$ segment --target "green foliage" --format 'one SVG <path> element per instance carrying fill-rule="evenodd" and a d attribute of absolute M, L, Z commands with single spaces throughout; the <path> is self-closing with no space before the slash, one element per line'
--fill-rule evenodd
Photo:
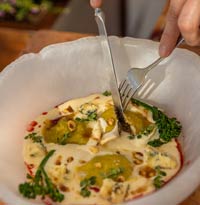
<path fill-rule="evenodd" d="M 50 0 L 42 0 L 38 1 L 34 0 L 17 0 L 12 2 L 7 0 L 0 3 L 0 11 L 3 12 L 4 15 L 12 16 L 18 21 L 27 20 L 27 16 L 28 18 L 30 14 L 34 15 L 39 13 L 43 10 L 51 10 L 53 5 L 52 1 Z"/>
<path fill-rule="evenodd" d="M 176 120 L 176 118 L 169 118 L 161 111 L 156 107 L 155 106 L 151 106 L 145 103 L 135 99 L 132 99 L 132 103 L 136 104 L 136 105 L 144 107 L 146 109 L 151 111 L 153 116 L 153 119 L 156 123 L 159 133 L 159 139 L 155 139 L 151 141 L 148 142 L 148 144 L 154 147 L 158 147 L 166 143 L 170 142 L 173 138 L 177 138 L 180 134 L 182 127 L 179 121 Z"/>
<path fill-rule="evenodd" d="M 11 5 L 9 3 L 5 2 L 1 3 L 0 4 L 0 11 L 3 11 L 8 13 L 12 12 L 12 8 L 13 9 Z"/>
<path fill-rule="evenodd" d="M 80 185 L 81 189 L 80 194 L 84 197 L 89 197 L 91 193 L 88 188 L 96 183 L 96 178 L 97 177 L 93 176 L 89 178 L 87 178 L 85 179 L 80 182 Z"/>
<path fill-rule="evenodd" d="M 51 151 L 47 153 L 47 154 L 42 161 L 39 166 L 36 172 L 35 176 L 30 176 L 28 173 L 27 178 L 30 181 L 19 185 L 19 192 L 25 197 L 30 199 L 34 199 L 38 196 L 42 196 L 40 197 L 43 198 L 46 196 L 49 196 L 52 200 L 56 202 L 60 202 L 64 199 L 64 195 L 60 193 L 58 189 L 56 187 L 51 181 L 51 180 L 48 176 L 44 168 L 45 165 L 50 157 L 54 154 L 55 150 L 51 150 Z"/>

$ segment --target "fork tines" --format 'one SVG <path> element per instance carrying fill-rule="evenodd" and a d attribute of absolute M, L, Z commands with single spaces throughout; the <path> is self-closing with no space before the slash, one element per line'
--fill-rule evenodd
<path fill-rule="evenodd" d="M 123 109 L 125 110 L 129 102 L 135 93 L 135 92 L 129 83 L 128 80 L 124 79 L 126 80 L 124 80 L 120 83 L 119 90 L 120 95 Z"/>

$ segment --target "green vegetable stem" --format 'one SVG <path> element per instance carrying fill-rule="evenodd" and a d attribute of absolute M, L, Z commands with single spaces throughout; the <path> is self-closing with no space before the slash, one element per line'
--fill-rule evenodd
<path fill-rule="evenodd" d="M 60 193 L 56 186 L 53 184 L 51 180 L 48 176 L 44 168 L 45 165 L 50 157 L 54 154 L 55 150 L 50 150 L 52 151 L 49 151 L 40 164 L 36 172 L 35 176 L 29 176 L 31 175 L 27 174 L 27 179 L 30 181 L 19 185 L 19 192 L 25 197 L 30 199 L 30 198 L 34 199 L 38 196 L 41 196 L 42 199 L 46 198 L 45 197 L 45 196 L 49 196 L 52 200 L 56 202 L 60 202 L 64 199 L 64 195 Z"/>

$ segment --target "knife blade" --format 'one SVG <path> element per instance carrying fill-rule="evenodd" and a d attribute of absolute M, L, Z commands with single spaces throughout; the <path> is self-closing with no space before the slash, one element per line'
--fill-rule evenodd
<path fill-rule="evenodd" d="M 121 101 L 121 99 L 118 87 L 118 82 L 116 72 L 115 65 L 112 54 L 111 49 L 110 43 L 108 37 L 104 21 L 105 21 L 105 16 L 103 12 L 100 8 L 96 8 L 95 11 L 95 19 L 97 23 L 99 31 L 99 33 L 102 38 L 102 44 L 104 55 L 107 59 L 106 59 L 109 64 L 110 69 L 109 70 L 109 81 L 110 89 L 112 96 L 114 104 L 115 112 L 117 117 L 119 121 L 119 125 L 120 129 L 125 130 L 123 131 L 131 132 L 130 125 L 127 123 L 126 122 L 123 113 L 123 109 Z"/>

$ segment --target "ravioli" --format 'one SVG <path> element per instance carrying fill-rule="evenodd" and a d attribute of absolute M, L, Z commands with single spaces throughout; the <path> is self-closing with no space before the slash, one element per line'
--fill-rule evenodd
<path fill-rule="evenodd" d="M 24 161 L 26 165 L 28 174 L 28 181 L 20 185 L 19 189 L 22 195 L 28 198 L 35 198 L 39 196 L 44 199 L 45 195 L 53 201 L 66 205 L 76 204 L 77 205 L 106 205 L 124 202 L 150 193 L 164 186 L 181 168 L 181 152 L 177 143 L 176 139 L 180 133 L 181 127 L 180 123 L 173 118 L 168 118 L 165 114 L 155 107 L 133 99 L 125 112 L 125 118 L 131 127 L 132 133 L 122 132 L 118 132 L 118 122 L 114 110 L 112 97 L 101 94 L 96 94 L 85 97 L 68 101 L 60 105 L 49 111 L 42 114 L 29 124 L 24 141 L 23 150 Z M 168 123 L 165 128 L 165 122 Z"/>

